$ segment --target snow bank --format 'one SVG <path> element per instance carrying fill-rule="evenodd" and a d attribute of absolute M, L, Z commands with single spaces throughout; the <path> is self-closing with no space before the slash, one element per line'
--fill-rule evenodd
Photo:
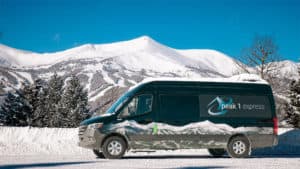
<path fill-rule="evenodd" d="M 300 154 L 300 129 L 282 128 L 279 131 L 279 141 L 277 146 L 273 147 L 269 147 L 255 150 L 254 152 L 253 150 L 253 155 L 291 155 L 291 156 L 295 155 L 299 156 Z"/>
<path fill-rule="evenodd" d="M 0 127 L 0 155 L 23 155 L 46 154 L 53 154 L 62 155 L 66 154 L 79 155 L 90 153 L 87 149 L 84 149 L 77 146 L 78 138 L 77 134 L 79 129 L 75 128 L 70 129 L 60 128 L 47 128 L 13 127 Z"/>
<path fill-rule="evenodd" d="M 91 150 L 81 148 L 77 146 L 78 138 L 77 136 L 78 130 L 77 128 L 68 129 L 62 128 L 41 128 L 19 127 L 0 127 L 0 156 L 17 155 L 92 155 Z M 277 154 L 286 154 L 291 155 L 300 154 L 300 129 L 280 129 L 279 134 L 280 132 L 279 144 L 277 147 L 271 148 L 260 149 L 253 152 L 255 156 L 255 154 L 270 154 L 268 155 Z"/>

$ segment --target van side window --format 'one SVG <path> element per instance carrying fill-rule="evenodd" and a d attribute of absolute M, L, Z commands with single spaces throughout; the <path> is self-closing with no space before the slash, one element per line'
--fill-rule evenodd
<path fill-rule="evenodd" d="M 152 111 L 152 107 L 153 97 L 151 94 L 143 94 L 141 95 L 135 96 L 123 109 L 120 115 L 122 118 L 131 116 L 135 116 L 144 114 L 148 113 Z"/>
<path fill-rule="evenodd" d="M 160 112 L 158 118 L 161 121 L 168 121 L 173 124 L 179 124 L 189 123 L 189 122 L 198 120 L 200 115 L 199 110 L 199 98 L 198 96 L 188 95 L 179 95 L 181 94 L 175 95 L 176 94 L 172 95 L 160 95 Z"/>

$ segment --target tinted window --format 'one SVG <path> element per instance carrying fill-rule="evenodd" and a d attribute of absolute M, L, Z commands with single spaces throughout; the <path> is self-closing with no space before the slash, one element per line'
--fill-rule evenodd
<path fill-rule="evenodd" d="M 143 114 L 148 113 L 152 111 L 152 106 L 153 96 L 150 94 L 145 94 L 134 97 L 125 107 L 124 107 L 121 113 L 121 117 L 123 117 L 134 116 Z"/>
<path fill-rule="evenodd" d="M 271 117 L 271 109 L 268 97 L 266 96 L 255 96 L 227 95 L 201 95 L 200 98 L 200 108 L 201 116 L 204 117 L 254 117 L 252 118 L 259 117 L 257 118 L 266 117 Z"/>
<path fill-rule="evenodd" d="M 160 98 L 160 112 L 158 116 L 158 119 L 163 121 L 184 122 L 194 121 L 198 120 L 199 116 L 199 105 L 198 96 L 175 95 L 174 95 L 161 95 Z"/>

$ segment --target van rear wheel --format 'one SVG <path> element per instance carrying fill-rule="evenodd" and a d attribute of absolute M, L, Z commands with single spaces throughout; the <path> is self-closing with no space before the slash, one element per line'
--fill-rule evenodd
<path fill-rule="evenodd" d="M 234 158 L 244 158 L 250 156 L 251 150 L 250 143 L 248 139 L 244 136 L 236 136 L 229 140 L 227 147 L 227 151 L 229 155 L 230 156 Z"/>
<path fill-rule="evenodd" d="M 209 154 L 213 156 L 214 157 L 221 157 L 226 153 L 225 149 L 208 149 Z"/>
<path fill-rule="evenodd" d="M 125 153 L 126 149 L 126 144 L 123 138 L 122 138 L 118 136 L 112 136 L 108 138 L 104 141 L 102 148 L 104 157 L 110 159 L 118 159 L 122 157 Z"/>

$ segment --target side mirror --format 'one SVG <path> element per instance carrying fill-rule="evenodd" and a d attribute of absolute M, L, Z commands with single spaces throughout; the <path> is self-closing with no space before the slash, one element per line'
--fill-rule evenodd
<path fill-rule="evenodd" d="M 118 122 L 119 121 L 123 119 L 124 117 L 121 112 L 117 117 Z"/>

